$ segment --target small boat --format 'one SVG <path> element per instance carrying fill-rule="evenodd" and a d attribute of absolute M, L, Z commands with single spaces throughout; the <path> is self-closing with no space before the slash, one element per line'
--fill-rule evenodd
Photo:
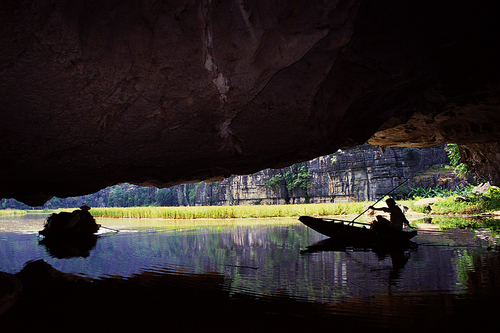
<path fill-rule="evenodd" d="M 380 242 L 405 242 L 417 235 L 417 231 L 401 231 L 389 229 L 379 230 L 373 230 L 370 224 L 350 221 L 346 221 L 335 219 L 316 218 L 308 216 L 301 216 L 299 219 L 303 224 L 316 231 L 331 238 L 346 241 L 354 240 L 353 241 L 377 243 Z"/>
<path fill-rule="evenodd" d="M 96 223 L 94 217 L 87 211 L 91 208 L 85 205 L 79 210 L 76 210 L 70 213 L 68 212 L 61 212 L 57 214 L 51 214 L 47 219 L 44 225 L 44 230 L 39 231 L 39 235 L 44 236 L 45 239 L 62 239 L 69 240 L 94 234 L 99 230 L 100 225 Z"/>

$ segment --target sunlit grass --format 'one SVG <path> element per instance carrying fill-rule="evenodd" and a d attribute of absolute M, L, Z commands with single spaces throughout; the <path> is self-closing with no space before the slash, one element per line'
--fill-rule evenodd
<path fill-rule="evenodd" d="M 464 202 L 456 201 L 456 197 L 448 197 L 438 202 L 432 206 L 432 210 L 434 214 L 451 214 L 472 215 L 480 213 L 484 210 L 480 202 Z"/>
<path fill-rule="evenodd" d="M 492 199 L 485 197 L 473 198 L 469 201 L 464 201 L 458 200 L 456 195 L 448 197 L 442 199 L 432 205 L 432 214 L 435 215 L 451 214 L 462 215 L 475 215 L 487 212 L 495 211 L 500 209 L 500 201 L 497 197 Z M 413 204 L 417 200 L 410 202 L 408 206 L 415 212 L 426 213 L 424 206 L 417 206 Z"/>
<path fill-rule="evenodd" d="M 4 209 L 6 210 L 0 210 L 0 215 L 22 215 L 26 214 L 26 211 L 22 210 L 8 209 Z"/>
<path fill-rule="evenodd" d="M 435 227 L 430 229 L 442 230 L 447 229 L 480 229 L 487 228 L 496 238 L 500 238 L 500 220 L 492 218 L 483 218 L 448 216 L 435 216 L 427 222 L 423 219 L 417 220 L 415 221 L 419 228 L 425 229 L 429 229 L 428 226 L 433 226 Z"/>
<path fill-rule="evenodd" d="M 360 214 L 370 204 L 366 202 L 360 202 L 358 203 L 307 204 L 287 205 L 260 205 L 220 206 L 200 206 L 178 207 L 113 207 L 93 208 L 91 212 L 93 216 L 100 217 L 129 218 L 151 218 L 174 219 L 204 219 L 250 218 L 289 217 L 297 217 L 303 215 L 312 215 L 319 216 Z"/>
<path fill-rule="evenodd" d="M 426 222 L 425 219 L 421 219 L 414 221 L 418 226 L 425 229 L 428 229 L 427 226 L 436 226 L 430 229 L 454 229 L 475 228 L 481 226 L 482 221 L 478 219 L 461 217 L 447 216 L 442 216 L 438 215 L 428 220 L 431 222 Z"/>
<path fill-rule="evenodd" d="M 216 206 L 148 207 L 92 207 L 91 214 L 96 217 L 125 218 L 181 219 L 207 219 L 250 218 L 297 217 L 304 215 L 321 217 L 347 215 L 355 216 L 364 212 L 367 207 L 373 204 L 373 201 L 363 202 L 308 204 L 270 205 L 250 205 Z M 448 214 L 465 215 L 473 215 L 500 210 L 500 194 L 496 191 L 480 197 L 473 197 L 467 202 L 457 200 L 457 195 L 444 198 L 432 205 L 431 215 L 444 215 Z M 22 214 L 39 212 L 48 213 L 64 211 L 72 211 L 78 208 L 67 208 L 63 209 L 38 211 L 10 210 L 0 210 L 0 215 Z M 409 207 L 414 212 L 428 214 L 422 206 L 413 205 L 419 198 L 412 200 L 399 200 L 399 204 Z M 385 202 L 382 200 L 375 206 L 380 207 L 385 206 Z"/>

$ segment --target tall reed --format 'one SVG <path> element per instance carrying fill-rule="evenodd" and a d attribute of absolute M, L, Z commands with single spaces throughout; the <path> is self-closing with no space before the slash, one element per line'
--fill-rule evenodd
<path fill-rule="evenodd" d="M 174 219 L 190 219 L 207 218 L 212 219 L 235 218 L 256 218 L 279 217 L 297 217 L 303 215 L 325 216 L 334 215 L 359 214 L 370 204 L 365 202 L 359 203 L 308 204 L 286 205 L 249 205 L 227 206 L 200 206 L 178 207 L 114 207 L 92 208 L 91 212 L 93 216 L 100 217 L 127 218 L 151 218 Z"/>
<path fill-rule="evenodd" d="M 26 211 L 22 210 L 12 209 L 7 209 L 3 210 L 0 210 L 0 215 L 23 215 L 27 214 Z"/>

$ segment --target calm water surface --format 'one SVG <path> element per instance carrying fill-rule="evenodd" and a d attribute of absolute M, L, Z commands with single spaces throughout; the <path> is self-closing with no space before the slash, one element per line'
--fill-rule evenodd
<path fill-rule="evenodd" d="M 463 295 L 470 292 L 471 279 L 483 270 L 498 272 L 500 268 L 495 266 L 484 266 L 485 258 L 498 256 L 487 231 L 476 232 L 471 230 L 421 231 L 410 246 L 390 252 L 351 248 L 334 249 L 311 246 L 327 238 L 302 225 L 296 219 L 183 221 L 136 219 L 96 219 L 99 224 L 119 231 L 101 229 L 102 234 L 86 249 L 52 249 L 40 243 L 37 233 L 42 227 L 46 215 L 29 214 L 25 216 L 0 216 L 0 271 L 15 273 L 20 272 L 27 262 L 41 259 L 60 271 L 100 279 L 116 277 L 129 277 L 146 272 L 161 274 L 218 273 L 223 274 L 225 287 L 232 294 L 242 294 L 254 296 L 283 295 L 301 300 L 325 302 L 338 302 L 362 297 L 367 298 L 394 293 L 407 293 Z M 484 282 L 499 285 L 500 281 L 490 281 Z"/>

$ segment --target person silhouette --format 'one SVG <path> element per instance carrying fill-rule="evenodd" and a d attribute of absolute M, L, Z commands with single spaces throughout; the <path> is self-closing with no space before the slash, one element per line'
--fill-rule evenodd
<path fill-rule="evenodd" d="M 387 207 L 376 208 L 372 206 L 369 207 L 370 209 L 375 210 L 383 211 L 390 214 L 390 220 L 388 220 L 382 216 L 378 215 L 376 217 L 377 220 L 372 223 L 372 229 L 376 230 L 387 229 L 387 228 L 402 231 L 404 225 L 409 226 L 409 222 L 402 211 L 397 205 L 394 199 L 390 198 L 386 200 Z"/>

